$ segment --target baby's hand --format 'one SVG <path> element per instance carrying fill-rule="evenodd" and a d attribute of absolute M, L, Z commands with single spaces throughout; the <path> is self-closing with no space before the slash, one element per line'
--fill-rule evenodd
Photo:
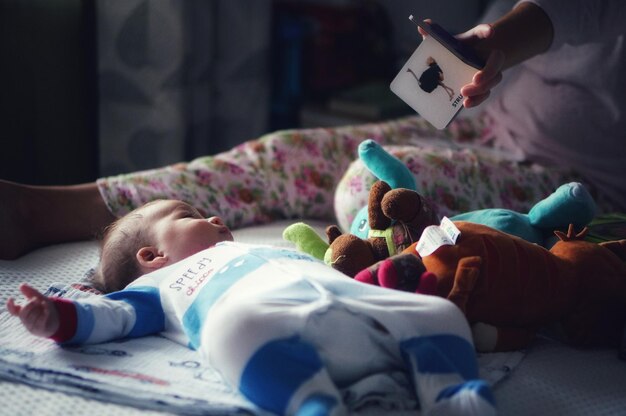
<path fill-rule="evenodd" d="M 13 298 L 9 298 L 7 302 L 7 308 L 10 314 L 19 318 L 28 331 L 35 335 L 43 337 L 50 337 L 55 334 L 59 327 L 59 318 L 57 310 L 53 302 L 34 288 L 26 284 L 21 284 L 20 289 L 27 301 L 22 305 L 16 304 Z"/>

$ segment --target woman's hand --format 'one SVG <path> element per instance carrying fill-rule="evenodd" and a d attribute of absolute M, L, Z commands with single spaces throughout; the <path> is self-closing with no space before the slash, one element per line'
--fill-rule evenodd
<path fill-rule="evenodd" d="M 26 299 L 24 305 L 18 305 L 13 298 L 9 298 L 7 302 L 7 309 L 10 314 L 19 318 L 28 331 L 35 335 L 48 338 L 55 334 L 59 327 L 59 318 L 57 310 L 53 302 L 34 288 L 27 284 L 21 284 L 20 290 Z"/>
<path fill-rule="evenodd" d="M 462 87 L 460 91 L 464 98 L 463 105 L 467 108 L 475 107 L 485 101 L 489 96 L 491 91 L 502 79 L 502 71 L 504 67 L 505 60 L 505 56 L 503 52 L 499 50 L 491 50 L 483 51 L 480 47 L 483 42 L 493 36 L 494 31 L 492 26 L 488 24 L 481 24 L 463 33 L 456 36 L 457 39 L 467 45 L 476 49 L 476 51 L 486 59 L 486 63 L 484 67 L 475 74 L 471 83 Z M 418 26 L 418 31 L 423 38 L 429 35 Z M 431 19 L 425 19 L 426 22 L 430 23 Z"/>
<path fill-rule="evenodd" d="M 502 72 L 505 60 L 505 56 L 503 52 L 499 50 L 490 50 L 489 52 L 481 54 L 480 45 L 483 41 L 492 37 L 494 32 L 493 27 L 488 24 L 481 24 L 455 37 L 460 41 L 476 49 L 479 54 L 486 55 L 486 61 L 485 66 L 474 75 L 471 83 L 462 87 L 460 92 L 465 98 L 463 103 L 466 108 L 474 107 L 485 101 L 489 96 L 491 91 L 502 79 Z"/>

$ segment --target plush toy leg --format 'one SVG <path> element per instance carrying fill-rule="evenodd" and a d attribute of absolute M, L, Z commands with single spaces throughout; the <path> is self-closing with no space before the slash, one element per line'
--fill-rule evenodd
<path fill-rule="evenodd" d="M 588 224 L 595 216 L 597 209 L 595 202 L 590 194 L 582 184 L 576 182 L 572 182 L 560 186 L 555 192 L 543 200 L 537 203 L 530 211 L 528 215 L 531 224 L 537 227 L 552 229 L 564 227 L 572 222 L 576 228 L 580 228 Z"/>
<path fill-rule="evenodd" d="M 388 288 L 428 295 L 435 295 L 437 287 L 437 277 L 432 273 L 426 271 L 424 265 L 418 257 L 412 254 L 405 253 L 393 256 L 387 259 L 378 262 L 355 275 L 354 279 L 361 282 Z"/>
<path fill-rule="evenodd" d="M 482 261 L 480 257 L 476 256 L 461 258 L 457 266 L 453 286 L 447 298 L 454 303 L 465 313 L 465 307 L 468 299 L 475 286 L 479 273 Z"/>
<path fill-rule="evenodd" d="M 602 242 L 598 244 L 612 251 L 618 258 L 626 262 L 626 240 L 619 240 L 615 241 Z"/>

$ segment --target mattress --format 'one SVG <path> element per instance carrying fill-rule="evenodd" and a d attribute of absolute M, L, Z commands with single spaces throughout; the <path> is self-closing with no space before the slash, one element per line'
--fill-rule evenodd
<path fill-rule="evenodd" d="M 496 402 L 501 415 L 590 415 L 605 415 L 626 414 L 626 362 L 618 360 L 616 350 L 604 349 L 590 351 L 571 348 L 547 337 L 538 337 L 531 347 L 514 355 L 480 357 L 481 370 L 487 370 L 493 379 Z M 7 315 L 5 304 L 8 297 L 18 295 L 19 284 L 26 281 L 43 291 L 52 286 L 80 281 L 97 264 L 98 248 L 95 242 L 78 242 L 46 247 L 33 252 L 15 261 L 0 261 L 0 317 Z M 49 386 L 45 388 L 36 387 L 36 383 L 25 384 L 4 376 L 0 383 L 0 414 L 23 415 L 117 415 L 185 413 L 163 407 L 158 411 L 144 407 L 136 407 L 132 402 L 124 404 L 101 395 L 96 401 L 88 395 Z M 290 221 L 282 221 L 272 224 L 250 227 L 234 231 L 235 239 L 244 242 L 264 243 L 288 247 L 292 244 L 283 240 L 281 234 Z M 235 413 L 236 409 L 220 407 L 205 414 L 224 414 Z M 323 230 L 324 222 L 306 221 L 319 231 Z M 0 355 L 13 353 L 2 348 L 0 340 Z"/>

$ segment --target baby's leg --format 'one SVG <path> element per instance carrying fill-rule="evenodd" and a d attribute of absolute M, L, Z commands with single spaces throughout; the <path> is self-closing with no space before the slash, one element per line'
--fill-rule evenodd
<path fill-rule="evenodd" d="M 66 186 L 32 186 L 0 180 L 0 228 L 3 234 L 0 244 L 0 259 L 14 259 L 38 247 L 50 244 L 89 239 L 93 238 L 107 225 L 116 218 L 108 211 L 95 183 Z"/>
<path fill-rule="evenodd" d="M 302 324 L 297 315 L 298 309 L 291 311 L 291 305 L 279 301 L 271 303 L 258 302 L 248 297 L 240 299 L 231 299 L 222 303 L 211 312 L 211 318 L 206 324 L 202 334 L 201 350 L 214 368 L 218 369 L 226 380 L 252 402 L 264 409 L 280 415 L 344 415 L 346 411 L 340 394 L 315 347 L 301 338 L 297 333 Z"/>
<path fill-rule="evenodd" d="M 414 377 L 414 381 L 421 408 L 425 415 L 489 415 L 496 414 L 494 400 L 489 385 L 483 380 L 479 380 L 474 348 L 471 343 L 457 335 L 438 335 L 417 337 L 401 343 L 401 348 L 404 357 Z"/>
<path fill-rule="evenodd" d="M 261 407 L 279 414 L 296 415 L 302 414 L 311 415 L 340 415 L 346 413 L 341 397 L 333 382 L 330 378 L 316 350 L 309 344 L 295 337 L 268 342 L 259 348 L 246 364 L 240 379 L 240 391 L 252 401 Z"/>

